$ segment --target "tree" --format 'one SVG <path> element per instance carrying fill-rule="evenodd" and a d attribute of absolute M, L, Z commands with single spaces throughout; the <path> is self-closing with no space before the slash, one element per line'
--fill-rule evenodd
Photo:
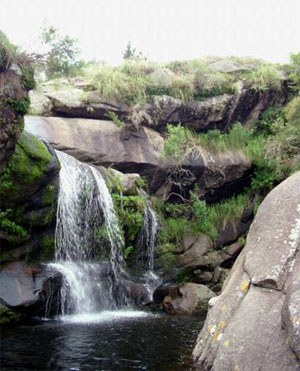
<path fill-rule="evenodd" d="M 42 30 L 41 38 L 44 45 L 48 46 L 49 50 L 45 56 L 45 70 L 47 78 L 51 78 L 63 75 L 69 75 L 74 68 L 78 63 L 77 59 L 79 52 L 77 45 L 77 40 L 72 38 L 68 35 L 64 36 L 59 35 L 58 30 L 50 25 L 45 25 Z"/>
<path fill-rule="evenodd" d="M 131 46 L 131 42 L 129 41 L 127 44 L 126 48 L 123 53 L 123 59 L 135 59 L 137 57 L 136 53 L 136 49 Z"/>

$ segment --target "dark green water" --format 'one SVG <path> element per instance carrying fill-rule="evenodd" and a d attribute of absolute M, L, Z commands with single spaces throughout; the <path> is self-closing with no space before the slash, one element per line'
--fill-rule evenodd
<path fill-rule="evenodd" d="M 177 316 L 157 315 L 120 317 L 116 315 L 112 316 L 108 313 L 106 317 L 79 322 L 75 319 L 64 321 L 59 320 L 43 321 L 37 321 L 29 325 L 7 328 L 3 328 L 1 332 L 1 370 L 40 370 L 143 370 L 194 370 L 193 366 L 189 360 L 198 334 L 203 324 L 203 318 L 194 316 Z"/>

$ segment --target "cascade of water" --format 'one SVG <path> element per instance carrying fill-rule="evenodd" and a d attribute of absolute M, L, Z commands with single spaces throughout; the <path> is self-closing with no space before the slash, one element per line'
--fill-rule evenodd
<path fill-rule="evenodd" d="M 113 309 L 128 303 L 122 268 L 123 261 L 122 248 L 123 242 L 119 228 L 111 197 L 104 180 L 99 172 L 95 169 L 78 161 L 72 157 L 62 152 L 56 151 L 61 164 L 60 179 L 60 188 L 58 200 L 57 222 L 55 239 L 56 245 L 56 261 L 50 265 L 63 274 L 63 282 L 61 290 L 61 308 L 62 314 L 73 313 L 90 313 L 105 309 Z M 95 233 L 101 225 L 105 226 L 111 247 L 110 263 L 93 261 L 99 252 L 96 248 Z"/>
<path fill-rule="evenodd" d="M 157 287 L 160 285 L 161 281 L 158 275 L 154 271 L 154 250 L 158 234 L 159 223 L 157 215 L 153 209 L 152 209 L 149 201 L 147 201 L 144 213 L 144 223 L 142 231 L 141 242 L 143 248 L 146 248 L 146 258 L 145 267 L 146 271 L 144 275 L 146 281 L 145 285 L 148 291 L 149 295 L 149 299 L 152 300 L 152 296 L 155 289 Z"/>
<path fill-rule="evenodd" d="M 148 202 L 145 209 L 144 214 L 144 224 L 143 228 L 144 238 L 146 249 L 146 254 L 147 258 L 146 263 L 148 271 L 152 271 L 154 267 L 154 249 L 157 237 L 158 231 L 158 218 L 156 214 Z"/>

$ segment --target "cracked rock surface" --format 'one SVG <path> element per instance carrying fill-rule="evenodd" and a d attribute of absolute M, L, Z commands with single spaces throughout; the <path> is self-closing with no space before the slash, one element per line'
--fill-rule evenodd
<path fill-rule="evenodd" d="M 265 199 L 260 207 L 248 234 L 247 243 L 234 265 L 230 274 L 223 287 L 221 295 L 211 299 L 209 303 L 210 307 L 206 321 L 198 337 L 196 346 L 193 353 L 193 358 L 199 369 L 221 371 L 233 370 L 248 371 L 263 370 L 267 371 L 300 370 L 300 242 L 300 172 L 297 172 L 274 189 Z"/>

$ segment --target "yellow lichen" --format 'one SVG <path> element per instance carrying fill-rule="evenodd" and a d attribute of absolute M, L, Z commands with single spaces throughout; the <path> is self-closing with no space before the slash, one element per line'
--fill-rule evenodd
<path fill-rule="evenodd" d="M 212 343 L 213 344 L 216 342 L 218 337 L 220 333 L 220 329 L 218 328 L 215 332 L 213 336 Z"/>
<path fill-rule="evenodd" d="M 241 290 L 244 292 L 242 293 L 246 293 L 248 291 L 249 285 L 249 281 L 243 281 L 241 285 Z"/>
<path fill-rule="evenodd" d="M 227 310 L 227 306 L 225 305 L 224 304 L 221 308 L 221 311 L 226 311 Z"/>
<path fill-rule="evenodd" d="M 298 323 L 299 322 L 299 318 L 296 316 L 295 315 L 292 319 L 293 323 Z"/>
<path fill-rule="evenodd" d="M 219 326 L 217 326 L 221 329 L 225 327 L 226 323 L 224 320 L 222 320 L 219 322 Z"/>
<path fill-rule="evenodd" d="M 230 343 L 227 339 L 223 344 L 224 347 L 228 347 L 230 344 Z"/>
<path fill-rule="evenodd" d="M 213 344 L 217 341 L 221 331 L 221 329 L 225 327 L 226 323 L 224 320 L 221 320 L 219 323 L 217 328 L 215 332 L 214 333 L 212 341 L 212 345 Z"/>

